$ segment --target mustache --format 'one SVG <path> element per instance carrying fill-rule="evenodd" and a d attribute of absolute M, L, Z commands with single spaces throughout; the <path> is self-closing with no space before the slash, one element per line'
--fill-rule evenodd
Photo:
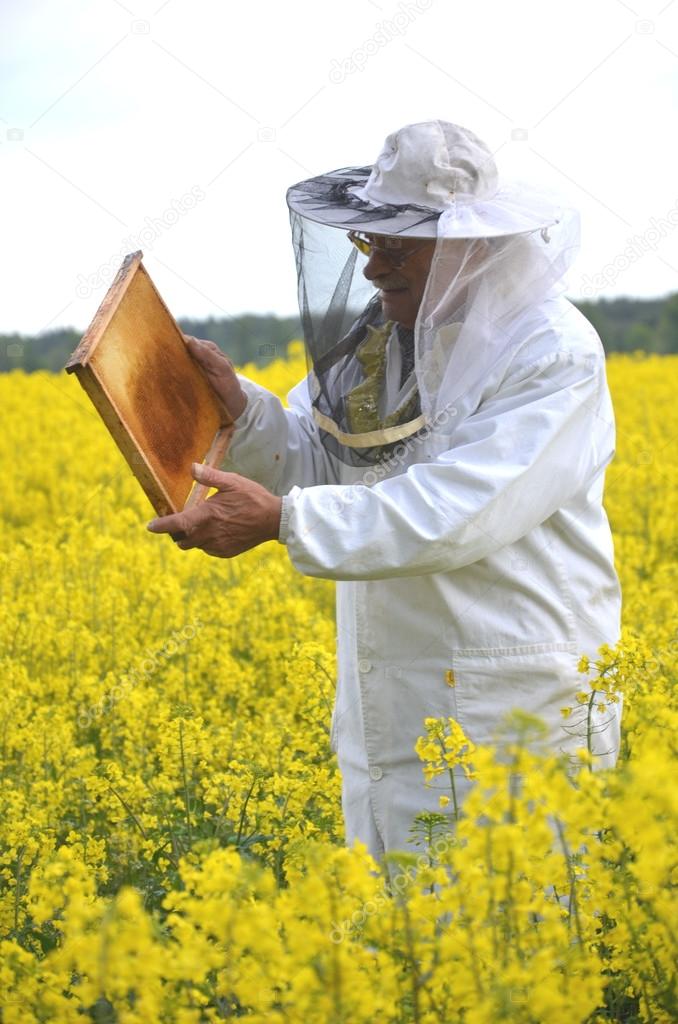
<path fill-rule="evenodd" d="M 385 278 L 373 279 L 372 282 L 373 286 L 381 290 L 385 289 L 400 288 L 406 288 L 408 283 L 397 277 L 383 277 Z"/>

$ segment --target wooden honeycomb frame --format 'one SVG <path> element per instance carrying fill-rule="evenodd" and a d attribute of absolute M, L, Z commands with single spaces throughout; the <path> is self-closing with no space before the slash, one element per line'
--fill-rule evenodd
<path fill-rule="evenodd" d="M 75 373 L 158 515 L 173 514 L 206 498 L 210 488 L 194 482 L 190 466 L 195 461 L 218 467 L 225 455 L 233 428 L 224 424 L 224 414 L 216 396 L 196 362 L 191 358 L 182 334 L 143 265 L 141 250 L 127 255 L 92 322 L 64 369 L 69 373 Z"/>

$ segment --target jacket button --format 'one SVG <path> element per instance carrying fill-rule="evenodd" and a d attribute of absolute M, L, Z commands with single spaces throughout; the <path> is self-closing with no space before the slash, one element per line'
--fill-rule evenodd
<path fill-rule="evenodd" d="M 370 671 L 372 667 L 372 663 L 366 659 L 360 659 L 358 662 L 358 668 L 361 673 L 365 673 Z"/>
<path fill-rule="evenodd" d="M 378 781 L 383 777 L 383 772 L 381 768 L 376 766 L 370 768 L 369 772 L 370 778 L 374 781 Z"/>

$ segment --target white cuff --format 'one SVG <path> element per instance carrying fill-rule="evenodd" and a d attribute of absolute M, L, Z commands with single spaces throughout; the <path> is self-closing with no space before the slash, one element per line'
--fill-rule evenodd
<path fill-rule="evenodd" d="M 238 417 L 233 421 L 234 429 L 236 430 L 246 425 L 248 418 L 247 414 L 249 413 L 252 407 L 254 397 L 256 397 L 256 388 L 250 380 L 236 372 L 237 379 L 246 398 L 246 402 L 245 406 Z"/>
<path fill-rule="evenodd" d="M 278 540 L 281 544 L 286 544 L 289 531 L 289 526 L 290 504 L 288 499 L 288 495 L 282 496 L 281 507 L 281 513 L 279 529 Z"/>

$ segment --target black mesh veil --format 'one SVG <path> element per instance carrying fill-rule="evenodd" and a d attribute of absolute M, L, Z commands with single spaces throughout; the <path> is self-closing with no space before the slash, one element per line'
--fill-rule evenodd
<path fill-rule="evenodd" d="M 424 428 L 414 370 L 414 331 L 384 320 L 378 291 L 361 273 L 368 259 L 348 240 L 346 229 L 321 224 L 290 211 L 292 236 L 297 268 L 299 305 L 308 365 L 308 381 L 314 416 L 326 449 L 343 462 L 353 466 L 368 466 L 388 457 L 402 439 Z M 377 392 L 360 393 L 369 369 L 378 371 L 372 378 L 376 383 L 385 376 L 387 352 L 392 374 L 394 361 L 398 372 L 394 408 L 388 407 L 384 380 Z M 381 333 L 383 345 L 367 366 L 356 354 L 363 351 L 370 336 L 377 339 Z M 379 421 L 374 430 L 360 428 L 371 425 L 368 413 Z"/>

